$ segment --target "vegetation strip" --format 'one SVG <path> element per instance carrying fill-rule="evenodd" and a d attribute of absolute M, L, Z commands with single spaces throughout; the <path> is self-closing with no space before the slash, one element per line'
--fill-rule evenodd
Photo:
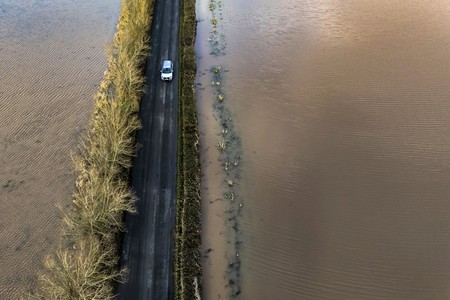
<path fill-rule="evenodd" d="M 220 129 L 220 139 L 216 146 L 219 152 L 219 160 L 223 168 L 225 187 L 223 194 L 223 199 L 218 199 L 227 202 L 226 211 L 224 211 L 226 232 L 230 248 L 226 250 L 227 266 L 225 277 L 227 281 L 225 287 L 228 293 L 228 298 L 233 299 L 239 299 L 241 294 L 241 259 L 240 254 L 242 247 L 243 240 L 240 222 L 244 205 L 244 200 L 239 192 L 240 188 L 242 159 L 243 155 L 240 137 L 235 129 L 231 111 L 228 107 L 224 81 L 225 74 L 228 70 L 220 65 L 215 65 L 210 70 L 212 77 L 211 85 L 214 96 L 213 105 L 213 110 L 215 118 L 219 123 Z M 226 55 L 226 41 L 225 36 L 222 32 L 223 27 L 221 23 L 223 19 L 222 8 L 222 0 L 209 0 L 209 9 L 211 16 L 212 31 L 210 31 L 208 39 L 210 48 L 210 55 L 217 57 Z"/>
<path fill-rule="evenodd" d="M 149 37 L 153 8 L 153 0 L 122 0 L 121 12 L 116 34 L 108 54 L 108 67 L 95 98 L 95 105 L 90 124 L 80 148 L 80 152 L 74 159 L 78 176 L 76 183 L 76 189 L 72 197 L 74 208 L 64 216 L 64 234 L 66 238 L 54 253 L 46 258 L 44 271 L 39 275 L 39 286 L 35 298 L 42 299 L 113 299 L 115 282 L 122 279 L 125 270 L 119 270 L 120 235 L 124 228 L 123 217 L 125 211 L 133 212 L 135 198 L 129 186 L 129 174 L 132 158 L 135 154 L 135 131 L 141 127 L 138 117 L 139 104 L 144 88 L 144 66 L 149 50 Z"/>
<path fill-rule="evenodd" d="M 179 93 L 179 146 L 177 194 L 177 214 L 176 237 L 176 268 L 175 272 L 176 292 L 176 299 L 200 299 L 202 277 L 201 276 L 201 254 L 200 245 L 201 241 L 200 232 L 201 223 L 200 180 L 199 147 L 198 125 L 194 84 L 196 71 L 195 50 L 196 23 L 195 14 L 195 0 L 182 0 L 181 11 L 179 57 L 180 72 Z"/>

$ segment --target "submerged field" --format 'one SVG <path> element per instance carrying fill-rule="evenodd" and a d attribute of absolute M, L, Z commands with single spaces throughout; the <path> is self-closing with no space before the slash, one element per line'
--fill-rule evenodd
<path fill-rule="evenodd" d="M 233 113 L 235 129 L 240 134 L 244 156 L 239 192 L 245 199 L 241 217 L 242 242 L 241 261 L 242 299 L 447 299 L 450 292 L 449 230 L 450 226 L 450 165 L 449 152 L 450 140 L 449 69 L 450 3 L 443 0 L 430 1 L 348 0 L 344 1 L 264 0 L 223 1 L 223 20 L 217 19 L 227 40 L 226 54 L 219 63 L 230 71 L 223 75 L 224 101 Z M 203 113 L 200 117 L 202 139 L 211 141 L 204 157 L 211 172 L 203 178 L 209 207 L 218 206 L 221 188 L 226 182 L 217 174 L 224 169 L 215 160 L 215 146 L 222 137 L 211 114 Z M 211 208 L 203 217 L 209 222 L 210 256 L 206 261 L 204 287 L 216 299 L 224 277 L 215 271 L 227 267 L 215 264 L 212 259 L 224 257 L 216 248 L 227 240 L 216 228 L 227 215 Z M 210 68 L 201 67 L 200 104 L 210 110 L 212 99 Z M 213 20 L 200 18 L 199 31 L 205 42 Z M 206 42 L 199 46 L 200 63 L 208 61 L 209 46 Z M 208 0 L 206 4 L 198 10 L 208 11 Z"/>
<path fill-rule="evenodd" d="M 74 148 L 87 123 L 92 106 L 92 97 L 107 65 L 104 45 L 112 39 L 119 12 L 119 0 L 79 1 L 42 1 L 0 0 L 0 38 L 1 42 L 0 69 L 1 74 L 0 81 L 0 208 L 0 299 L 18 299 L 22 292 L 35 287 L 35 273 L 41 269 L 44 255 L 58 244 L 60 225 L 60 207 L 65 207 L 71 203 L 70 195 L 75 181 L 70 153 Z"/>

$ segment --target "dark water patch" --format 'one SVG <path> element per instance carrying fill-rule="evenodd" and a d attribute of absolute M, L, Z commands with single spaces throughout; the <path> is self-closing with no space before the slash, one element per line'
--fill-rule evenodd
<path fill-rule="evenodd" d="M 241 169 L 243 153 L 240 137 L 234 126 L 233 114 L 227 104 L 229 100 L 226 91 L 226 80 L 227 68 L 221 65 L 220 59 L 225 57 L 226 43 L 222 22 L 224 18 L 222 12 L 222 1 L 210 0 L 201 2 L 200 5 L 204 5 L 204 14 L 198 13 L 205 26 L 199 28 L 197 41 L 204 40 L 206 48 L 197 48 L 197 55 L 201 72 L 197 74 L 197 91 L 201 97 L 207 98 L 209 104 L 199 107 L 201 139 L 203 162 L 209 162 L 202 165 L 202 192 L 203 210 L 212 210 L 214 220 L 203 220 L 203 232 L 207 232 L 207 228 L 220 228 L 220 243 L 217 243 L 207 235 L 203 234 L 204 268 L 205 272 L 204 276 L 203 291 L 204 297 L 209 298 L 214 297 L 239 298 L 241 293 L 241 280 L 240 276 L 241 262 L 240 252 L 242 243 L 240 224 L 241 212 L 243 208 L 243 198 L 240 194 Z M 213 176 L 214 186 L 207 183 Z M 214 153 L 209 150 L 213 147 L 217 149 Z M 198 53 L 204 49 L 207 55 Z M 209 284 L 213 277 L 214 287 Z"/>
<path fill-rule="evenodd" d="M 239 183 L 241 179 L 241 161 L 243 156 L 240 138 L 235 129 L 231 111 L 227 108 L 225 90 L 223 82 L 223 74 L 226 70 L 221 66 L 214 66 L 211 70 L 212 78 L 213 96 L 215 99 L 213 103 L 213 111 L 219 125 L 220 131 L 219 140 L 216 146 L 219 152 L 219 161 L 222 168 L 222 173 L 224 177 L 225 187 L 223 194 L 223 199 L 226 203 L 225 220 L 225 229 L 228 238 L 227 242 L 231 248 L 224 253 L 228 264 L 226 272 L 227 281 L 226 288 L 230 297 L 235 298 L 239 296 L 241 292 L 240 270 L 241 264 L 241 260 L 239 254 L 242 242 L 241 232 L 239 225 L 243 200 L 239 193 Z"/>
<path fill-rule="evenodd" d="M 17 189 L 21 185 L 25 182 L 23 180 L 19 180 L 21 181 L 9 179 L 6 183 L 2 185 L 2 190 L 9 193 Z"/>

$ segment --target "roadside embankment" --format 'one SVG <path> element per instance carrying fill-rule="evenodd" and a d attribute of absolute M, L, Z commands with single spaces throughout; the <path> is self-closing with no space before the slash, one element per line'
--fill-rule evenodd
<path fill-rule="evenodd" d="M 44 263 L 44 270 L 39 276 L 39 287 L 35 297 L 43 299 L 114 299 L 114 284 L 123 277 L 124 271 L 119 269 L 120 235 L 123 229 L 123 215 L 125 211 L 133 212 L 135 198 L 129 186 L 129 173 L 135 151 L 135 131 L 141 127 L 137 114 L 141 97 L 144 90 L 144 65 L 149 49 L 148 45 L 153 6 L 153 0 L 123 0 L 119 22 L 113 42 L 108 50 L 108 67 L 95 98 L 95 105 L 90 122 L 78 152 L 74 157 L 75 168 L 78 175 L 75 191 L 72 197 L 73 205 L 69 212 L 64 212 L 63 225 L 65 238 L 55 252 L 47 257 Z"/>
<path fill-rule="evenodd" d="M 196 26 L 195 9 L 195 0 L 182 0 L 179 54 L 180 73 L 179 96 L 179 146 L 177 194 L 176 256 L 176 279 L 176 299 L 200 299 L 202 278 L 200 240 L 201 221 L 200 182 L 199 147 L 198 125 L 194 84 L 196 72 L 195 47 Z"/>

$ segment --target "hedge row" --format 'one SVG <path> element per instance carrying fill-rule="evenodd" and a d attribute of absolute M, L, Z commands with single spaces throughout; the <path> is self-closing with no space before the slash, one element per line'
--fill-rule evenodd
<path fill-rule="evenodd" d="M 73 208 L 65 214 L 63 229 L 66 238 L 52 255 L 48 256 L 44 263 L 45 269 L 39 276 L 39 285 L 37 293 L 34 297 L 41 299 L 114 299 L 114 284 L 122 278 L 123 271 L 119 270 L 120 234 L 124 227 L 123 216 L 125 211 L 133 212 L 135 198 L 129 186 L 129 175 L 133 157 L 135 153 L 135 134 L 140 125 L 138 114 L 140 100 L 144 90 L 144 64 L 149 51 L 149 37 L 153 8 L 153 0 L 122 0 L 120 17 L 116 33 L 108 54 L 108 67 L 95 98 L 95 105 L 91 120 L 78 154 L 74 159 L 77 173 L 76 188 L 72 198 Z"/>
<path fill-rule="evenodd" d="M 200 177 L 198 125 L 194 84 L 196 71 L 195 48 L 196 23 L 195 12 L 195 0 L 182 0 L 179 51 L 180 76 L 179 89 L 179 144 L 177 198 L 176 253 L 176 270 L 175 274 L 176 290 L 176 299 L 200 299 L 202 277 L 200 244 L 201 240 L 200 232 L 201 226 Z"/>

